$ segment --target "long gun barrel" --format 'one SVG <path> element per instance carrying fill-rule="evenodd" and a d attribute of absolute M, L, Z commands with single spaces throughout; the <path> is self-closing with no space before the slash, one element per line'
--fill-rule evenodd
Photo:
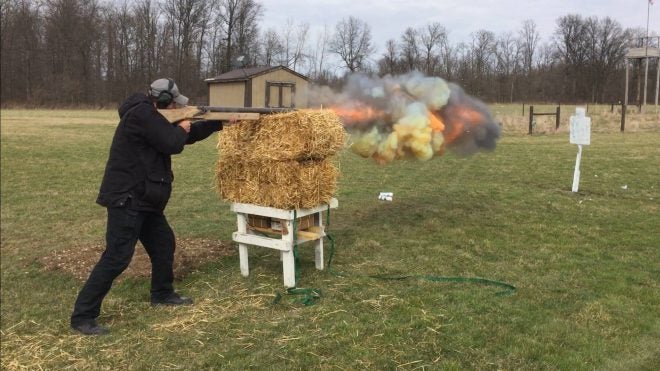
<path fill-rule="evenodd" d="M 297 110 L 294 108 L 266 107 L 267 108 L 255 107 L 227 107 L 205 106 L 199 106 L 198 108 L 207 112 L 230 112 L 249 113 L 253 113 L 266 114 L 288 112 Z"/>
<path fill-rule="evenodd" d="M 190 120 L 194 121 L 201 120 L 240 121 L 247 120 L 258 120 L 261 114 L 270 114 L 294 111 L 296 108 L 269 108 L 247 107 L 226 107 L 204 106 L 186 106 L 188 107 L 173 109 L 158 109 L 159 113 L 165 117 L 171 123 L 175 123 L 184 120 Z"/>

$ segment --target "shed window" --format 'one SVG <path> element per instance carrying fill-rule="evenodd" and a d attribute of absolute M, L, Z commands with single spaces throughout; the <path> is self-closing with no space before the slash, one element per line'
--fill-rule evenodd
<path fill-rule="evenodd" d="M 270 81 L 266 83 L 266 94 L 265 105 L 266 107 L 281 108 L 295 108 L 295 83 L 289 82 L 270 82 Z"/>

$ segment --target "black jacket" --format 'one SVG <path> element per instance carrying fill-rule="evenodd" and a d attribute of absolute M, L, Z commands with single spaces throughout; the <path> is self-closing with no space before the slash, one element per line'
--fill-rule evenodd
<path fill-rule="evenodd" d="M 181 153 L 185 144 L 190 144 L 206 138 L 214 132 L 222 129 L 222 123 L 218 121 L 202 121 L 193 123 L 189 134 L 179 127 L 171 124 L 158 112 L 148 97 L 141 93 L 136 93 L 127 99 L 119 108 L 120 121 L 115 132 L 98 197 L 96 203 L 106 207 L 122 207 L 128 204 L 131 209 L 143 211 L 163 212 L 171 193 L 171 185 L 174 177 L 171 168 L 171 155 Z"/>

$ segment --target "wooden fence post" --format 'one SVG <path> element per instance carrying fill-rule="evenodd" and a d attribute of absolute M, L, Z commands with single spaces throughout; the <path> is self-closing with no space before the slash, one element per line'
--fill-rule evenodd
<path fill-rule="evenodd" d="M 560 106 L 557 106 L 556 111 L 556 130 L 558 130 L 560 125 Z"/>
<path fill-rule="evenodd" d="M 626 108 L 627 110 L 626 105 L 624 102 L 622 105 L 621 125 L 620 130 L 622 132 L 624 132 L 625 126 L 625 124 Z"/>
<path fill-rule="evenodd" d="M 533 105 L 530 105 L 529 110 L 529 120 L 528 135 L 532 135 L 532 131 L 533 129 L 532 127 L 533 119 L 534 113 L 533 115 L 534 107 Z"/>

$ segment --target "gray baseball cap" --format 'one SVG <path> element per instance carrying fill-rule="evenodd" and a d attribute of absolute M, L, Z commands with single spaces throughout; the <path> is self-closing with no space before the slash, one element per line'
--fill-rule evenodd
<path fill-rule="evenodd" d="M 169 92 L 173 99 L 173 101 L 180 105 L 187 105 L 189 99 L 185 96 L 180 94 L 177 86 L 173 80 L 169 78 L 162 78 L 154 81 L 150 86 L 150 94 L 156 98 L 160 96 L 163 92 Z"/>

